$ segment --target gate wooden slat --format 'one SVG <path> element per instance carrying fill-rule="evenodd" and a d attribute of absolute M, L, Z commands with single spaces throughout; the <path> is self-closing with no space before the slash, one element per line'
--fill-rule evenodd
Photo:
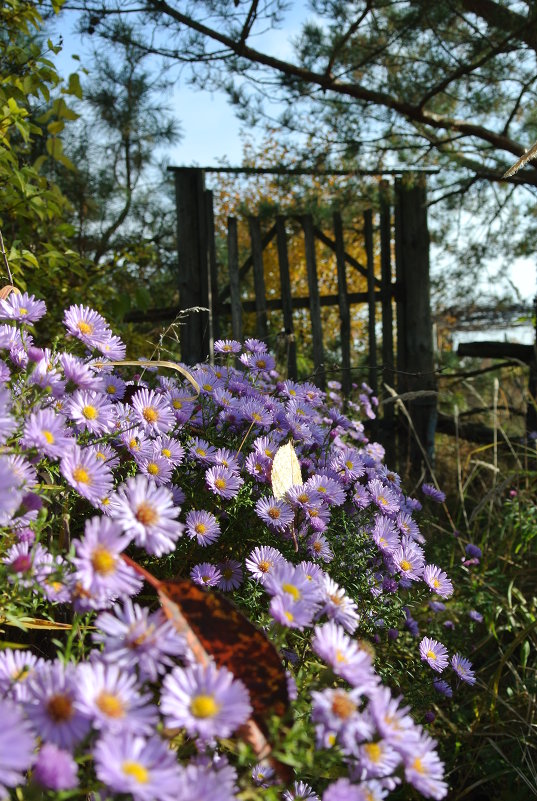
<path fill-rule="evenodd" d="M 375 285 L 374 262 L 373 237 L 373 224 L 372 209 L 366 209 L 363 216 L 364 222 L 364 233 L 367 263 L 368 305 L 368 327 L 369 349 L 369 384 L 375 395 L 378 395 L 377 366 L 376 343 L 376 326 Z"/>
<path fill-rule="evenodd" d="M 263 262 L 263 252 L 260 221 L 258 217 L 250 216 L 248 219 L 252 253 L 255 297 L 256 307 L 256 330 L 258 338 L 264 341 L 268 336 L 268 327 L 265 284 Z"/>
<path fill-rule="evenodd" d="M 379 194 L 380 206 L 380 249 L 381 271 L 382 301 L 382 354 L 383 370 L 382 374 L 383 382 L 394 388 L 394 363 L 392 298 L 393 294 L 391 256 L 391 213 L 388 195 L 388 183 L 382 181 Z M 394 439 L 394 416 L 395 406 L 392 402 L 383 406 L 383 442 L 386 452 L 386 464 L 395 464 L 396 454 Z M 388 395 L 383 388 L 382 395 L 384 399 Z"/>
<path fill-rule="evenodd" d="M 211 190 L 206 190 L 205 194 L 206 204 L 207 244 L 208 251 L 207 255 L 209 267 L 209 280 L 208 284 L 209 294 L 209 354 L 211 363 L 214 363 L 214 341 L 220 338 L 217 305 L 218 292 L 215 235 L 213 193 Z"/>
<path fill-rule="evenodd" d="M 284 216 L 278 215 L 276 219 L 276 230 L 278 257 L 280 277 L 282 309 L 287 349 L 287 374 L 289 378 L 296 381 L 297 377 L 296 342 L 294 335 L 294 330 L 292 310 L 292 301 L 290 277 L 285 220 Z"/>
<path fill-rule="evenodd" d="M 350 336 L 351 332 L 349 299 L 348 301 L 345 255 L 342 222 L 340 212 L 334 212 L 333 219 L 336 258 L 338 287 L 338 294 L 340 314 L 340 331 L 342 358 L 342 388 L 344 395 L 349 396 L 351 387 Z"/>
<path fill-rule="evenodd" d="M 276 227 L 274 224 L 262 238 L 261 243 L 262 250 L 264 250 L 276 235 Z M 247 274 L 253 263 L 252 253 L 250 254 L 242 265 L 239 270 L 239 278 L 242 279 Z M 230 293 L 229 285 L 223 288 L 219 296 L 219 304 L 226 300 Z"/>
<path fill-rule="evenodd" d="M 310 313 L 312 330 L 313 354 L 316 384 L 324 389 L 325 385 L 324 358 L 323 339 L 317 270 L 316 262 L 314 228 L 312 215 L 305 215 L 301 218 L 304 232 L 305 252 L 310 302 Z"/>
<path fill-rule="evenodd" d="M 361 264 L 352 256 L 348 253 L 344 251 L 344 256 L 345 262 L 355 269 L 367 279 L 367 267 L 365 267 Z M 321 230 L 316 226 L 314 226 L 314 230 L 315 236 L 335 253 L 336 251 L 336 243 Z M 375 284 L 380 287 L 380 283 L 379 279 L 375 278 Z"/>
<path fill-rule="evenodd" d="M 228 217 L 228 232 L 227 236 L 228 258 L 229 286 L 231 309 L 232 331 L 232 337 L 240 342 L 242 341 L 242 314 L 239 281 L 238 246 L 237 219 L 233 217 Z"/>

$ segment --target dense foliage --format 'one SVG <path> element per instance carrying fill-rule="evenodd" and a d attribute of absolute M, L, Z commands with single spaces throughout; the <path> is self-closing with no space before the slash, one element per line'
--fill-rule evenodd
<path fill-rule="evenodd" d="M 453 584 L 440 567 L 426 562 L 425 537 L 413 517 L 422 504 L 402 493 L 399 477 L 382 463 L 383 448 L 366 437 L 358 412 L 374 418 L 374 399 L 364 385 L 347 418 L 335 385 L 326 396 L 316 386 L 278 380 L 272 357 L 258 340 L 218 342 L 219 366 L 199 365 L 188 378 L 200 387 L 198 397 L 184 380 L 162 376 L 143 360 L 130 381 L 111 368 L 126 351 L 100 314 L 84 306 L 70 306 L 63 315 L 71 346 L 49 349 L 34 341 L 33 325 L 45 314 L 44 302 L 15 292 L 0 303 L 2 363 L 1 474 L 3 624 L 11 632 L 0 655 L 3 718 L 0 783 L 6 789 L 23 782 L 29 768 L 32 783 L 53 791 L 80 787 L 111 795 L 129 793 L 136 799 L 199 798 L 199 784 L 219 798 L 278 797 L 288 780 L 285 798 L 382 798 L 409 783 L 427 797 L 443 798 L 447 790 L 435 742 L 413 718 L 400 696 L 401 687 L 418 710 L 434 696 L 448 698 L 476 682 L 470 662 L 457 651 L 457 637 L 439 623 L 430 623 L 417 642 L 419 610 L 438 611 L 453 593 Z M 258 706 L 249 671 L 271 684 L 275 678 L 255 658 L 238 679 L 223 664 L 201 663 L 197 646 L 164 617 L 126 553 L 161 580 L 179 574 L 213 593 L 226 592 L 278 647 L 288 667 L 289 710 L 261 719 L 278 761 L 255 761 L 267 753 L 240 729 Z M 428 502 L 442 502 L 443 494 L 433 485 L 422 485 Z M 218 606 L 207 600 L 202 616 L 211 618 Z M 234 621 L 224 615 L 216 641 Z"/>

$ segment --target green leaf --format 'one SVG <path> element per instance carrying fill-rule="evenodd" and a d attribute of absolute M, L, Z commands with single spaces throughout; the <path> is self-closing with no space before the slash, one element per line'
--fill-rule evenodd
<path fill-rule="evenodd" d="M 46 149 L 50 156 L 56 160 L 60 158 L 63 153 L 63 145 L 61 140 L 56 137 L 53 137 L 46 140 Z"/>
<path fill-rule="evenodd" d="M 77 98 L 82 99 L 83 93 L 78 73 L 70 73 L 68 80 L 68 89 L 69 93 L 76 96 Z M 73 58 L 80 58 L 77 56 L 73 56 Z"/>
<path fill-rule="evenodd" d="M 47 130 L 50 134 L 55 135 L 61 132 L 64 128 L 64 121 L 60 119 L 61 120 L 56 120 L 52 122 L 47 125 Z"/>

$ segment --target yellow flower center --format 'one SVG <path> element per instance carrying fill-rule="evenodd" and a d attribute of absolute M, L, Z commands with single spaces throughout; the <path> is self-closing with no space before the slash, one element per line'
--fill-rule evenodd
<path fill-rule="evenodd" d="M 364 749 L 368 756 L 371 761 L 376 763 L 381 759 L 382 755 L 382 750 L 378 743 L 368 743 L 364 745 Z"/>
<path fill-rule="evenodd" d="M 171 451 L 167 448 L 163 448 L 161 451 L 161 455 L 165 457 L 166 458 L 170 458 L 171 456 Z"/>
<path fill-rule="evenodd" d="M 116 565 L 116 557 L 103 546 L 98 546 L 93 552 L 91 559 L 92 566 L 97 573 L 101 575 L 107 575 L 115 571 Z"/>
<path fill-rule="evenodd" d="M 254 412 L 252 415 L 252 419 L 256 422 L 258 422 L 262 420 L 261 416 L 258 412 Z"/>
<path fill-rule="evenodd" d="M 97 418 L 98 414 L 97 408 L 91 405 L 87 405 L 82 408 L 82 413 L 85 418 L 91 420 Z"/>
<path fill-rule="evenodd" d="M 97 707 L 107 716 L 115 719 L 124 717 L 125 713 L 124 707 L 120 699 L 116 696 L 103 690 L 96 700 Z"/>
<path fill-rule="evenodd" d="M 217 703 L 212 695 L 204 694 L 199 694 L 193 698 L 190 704 L 190 710 L 195 717 L 204 718 L 214 717 L 219 712 L 221 705 Z"/>
<path fill-rule="evenodd" d="M 94 329 L 92 325 L 83 321 L 79 321 L 77 325 L 78 328 L 81 333 L 87 335 L 92 334 Z"/>
<path fill-rule="evenodd" d="M 262 560 L 258 565 L 259 570 L 263 573 L 267 573 L 270 569 L 272 562 L 266 560 Z"/>
<path fill-rule="evenodd" d="M 409 571 L 412 567 L 411 563 L 406 560 L 402 560 L 400 563 L 400 568 L 405 572 Z"/>
<path fill-rule="evenodd" d="M 271 507 L 268 512 L 268 515 L 273 519 L 278 519 L 281 515 L 280 510 L 276 507 Z"/>
<path fill-rule="evenodd" d="M 181 409 L 183 404 L 181 400 L 177 399 L 174 399 L 172 403 L 174 409 Z"/>
<path fill-rule="evenodd" d="M 157 410 L 153 407 L 149 406 L 144 408 L 142 413 L 145 420 L 149 423 L 153 423 L 157 421 L 159 416 Z"/>
<path fill-rule="evenodd" d="M 427 658 L 434 660 L 438 659 L 437 658 L 437 656 L 435 652 L 431 650 L 428 650 L 426 654 Z"/>
<path fill-rule="evenodd" d="M 159 473 L 159 468 L 157 464 L 153 462 L 150 462 L 147 467 L 148 472 L 152 475 L 158 475 Z"/>
<path fill-rule="evenodd" d="M 97 459 L 99 459 L 103 461 L 106 460 L 106 456 L 103 452 L 99 451 L 95 454 L 95 455 Z"/>
<path fill-rule="evenodd" d="M 115 394 L 117 390 L 116 391 L 116 387 L 112 384 L 108 384 L 110 385 L 107 385 L 106 390 L 107 394 Z"/>
<path fill-rule="evenodd" d="M 144 525 L 152 525 L 158 521 L 159 517 L 157 511 L 150 504 L 146 502 L 142 502 L 138 507 L 135 515 L 137 520 Z"/>
<path fill-rule="evenodd" d="M 225 489 L 227 485 L 225 480 L 223 478 L 219 478 L 215 480 L 215 485 L 219 490 Z"/>
<path fill-rule="evenodd" d="M 83 467 L 79 466 L 73 472 L 73 477 L 76 482 L 84 484 L 91 484 L 92 482 L 91 478 L 89 474 Z"/>
<path fill-rule="evenodd" d="M 48 444 L 52 444 L 55 442 L 55 438 L 53 434 L 50 431 L 46 430 L 42 430 L 42 434 Z"/>
<path fill-rule="evenodd" d="M 417 756 L 412 764 L 412 768 L 419 773 L 423 774 L 425 772 L 421 759 Z"/>
<path fill-rule="evenodd" d="M 24 307 L 19 307 L 19 313 L 24 316 L 28 314 L 28 310 Z"/>
<path fill-rule="evenodd" d="M 197 534 L 199 534 L 204 535 L 207 530 L 207 526 L 200 522 L 195 525 L 195 530 Z"/>
<path fill-rule="evenodd" d="M 299 600 L 301 598 L 301 594 L 298 588 L 294 585 L 287 583 L 282 585 L 283 591 L 288 593 L 292 596 L 295 601 Z"/>
<path fill-rule="evenodd" d="M 293 614 L 290 612 L 285 610 L 284 615 L 290 623 L 293 622 L 294 618 Z"/>
<path fill-rule="evenodd" d="M 133 450 L 138 450 L 140 449 L 140 445 L 139 441 L 135 438 L 131 438 L 129 442 L 129 447 Z"/>
<path fill-rule="evenodd" d="M 196 452 L 199 456 L 204 457 L 208 454 L 206 452 L 203 448 L 199 447 L 200 448 L 196 448 Z"/>
<path fill-rule="evenodd" d="M 433 581 L 433 585 L 436 589 L 440 587 L 440 583 L 436 577 Z"/>
<path fill-rule="evenodd" d="M 336 662 L 346 664 L 348 660 L 347 659 L 345 655 L 338 649 L 336 649 Z"/>
<path fill-rule="evenodd" d="M 124 761 L 122 764 L 122 769 L 124 774 L 133 778 L 140 784 L 146 784 L 149 780 L 150 776 L 148 770 L 144 766 L 137 762 L 129 761 Z"/>

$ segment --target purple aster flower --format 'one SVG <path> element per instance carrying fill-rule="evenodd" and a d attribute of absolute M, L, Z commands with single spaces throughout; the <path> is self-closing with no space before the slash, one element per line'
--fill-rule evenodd
<path fill-rule="evenodd" d="M 192 762 L 186 766 L 182 777 L 180 801 L 199 801 L 199 799 L 212 799 L 212 801 L 236 801 L 237 795 L 237 773 L 222 756 L 213 756 L 212 764 L 205 758 L 197 757 L 197 764 Z"/>
<path fill-rule="evenodd" d="M 245 468 L 248 474 L 254 477 L 258 481 L 262 483 L 269 483 L 272 464 L 271 460 L 256 451 L 248 455 L 245 461 Z"/>
<path fill-rule="evenodd" d="M 259 339 L 253 338 L 249 338 L 244 341 L 244 348 L 250 353 L 256 355 L 267 354 L 267 345 Z"/>
<path fill-rule="evenodd" d="M 44 301 L 35 299 L 34 295 L 30 295 L 26 292 L 21 294 L 17 292 L 11 292 L 7 298 L 0 300 L 0 319 L 5 319 L 14 320 L 25 323 L 33 323 L 37 321 L 46 314 L 46 305 Z"/>
<path fill-rule="evenodd" d="M 33 754 L 35 743 L 28 721 L 23 718 L 20 708 L 8 700 L 0 698 L 0 718 L 2 722 L 0 729 L 0 797 L 4 798 L 8 796 L 7 788 L 15 787 L 23 782 L 23 775 L 30 767 L 34 759 Z"/>
<path fill-rule="evenodd" d="M 79 339 L 91 349 L 97 347 L 100 342 L 108 336 L 109 332 L 109 328 L 105 319 L 95 311 L 87 307 L 80 305 L 72 305 L 64 314 L 64 323 L 69 333 Z"/>
<path fill-rule="evenodd" d="M 156 681 L 159 674 L 165 673 L 167 669 L 175 664 L 175 658 L 185 655 L 185 642 L 161 610 L 151 613 L 148 608 L 133 604 L 130 599 L 125 599 L 122 606 L 117 603 L 111 612 L 103 612 L 96 618 L 95 625 L 98 631 L 93 636 L 94 641 L 103 644 L 102 659 L 127 671 L 138 670 L 141 678 Z"/>
<path fill-rule="evenodd" d="M 79 665 L 77 678 L 78 684 L 78 697 L 75 703 L 76 708 L 93 721 L 92 725 L 98 729 L 117 732 L 124 731 L 146 735 L 150 735 L 158 720 L 157 708 L 150 704 L 151 694 L 140 694 L 137 688 L 137 679 L 135 674 L 127 672 L 117 665 L 95 661 Z"/>
<path fill-rule="evenodd" d="M 141 388 L 134 395 L 131 402 L 135 415 L 135 417 L 139 424 L 148 431 L 155 434 L 168 432 L 174 425 L 175 419 L 168 397 L 146 388 Z"/>
<path fill-rule="evenodd" d="M 306 599 L 295 600 L 291 595 L 277 595 L 272 598 L 270 605 L 270 613 L 275 621 L 286 627 L 300 630 L 311 625 L 316 611 L 316 606 Z"/>
<path fill-rule="evenodd" d="M 66 412 L 71 419 L 76 423 L 79 429 L 86 430 L 98 435 L 110 431 L 113 426 L 113 406 L 106 396 L 90 390 L 77 390 L 73 395 L 66 406 Z"/>
<path fill-rule="evenodd" d="M 274 596 L 287 596 L 293 602 L 304 601 L 313 606 L 315 612 L 322 600 L 322 593 L 319 585 L 309 580 L 306 575 L 302 567 L 293 565 L 282 559 L 267 576 L 264 584 L 268 593 Z"/>
<path fill-rule="evenodd" d="M 88 449 L 83 449 L 74 443 L 61 460 L 60 469 L 62 474 L 71 485 L 77 490 L 79 494 L 95 504 L 108 496 L 112 488 L 112 476 L 110 468 L 105 464 L 96 460 L 93 452 Z"/>
<path fill-rule="evenodd" d="M 191 579 L 197 584 L 201 586 L 217 586 L 223 578 L 218 567 L 207 562 L 197 564 L 193 567 L 190 573 Z"/>
<path fill-rule="evenodd" d="M 412 742 L 403 754 L 405 767 L 405 779 L 421 793 L 427 797 L 435 799 L 443 799 L 447 794 L 448 787 L 443 779 L 444 775 L 444 766 L 435 750 L 436 743 L 429 735 L 422 734 L 418 741 Z"/>
<path fill-rule="evenodd" d="M 408 607 L 403 607 L 405 614 L 405 627 L 407 628 L 411 635 L 415 637 L 419 636 L 419 627 L 417 622 L 412 616 Z"/>
<path fill-rule="evenodd" d="M 240 342 L 233 340 L 216 340 L 214 343 L 214 352 L 221 354 L 237 354 L 242 350 L 242 346 Z"/>
<path fill-rule="evenodd" d="M 219 448 L 214 453 L 213 457 L 215 466 L 222 466 L 230 469 L 239 473 L 241 465 L 239 459 L 239 454 L 226 448 Z"/>
<path fill-rule="evenodd" d="M 471 662 L 457 653 L 451 657 L 451 664 L 452 668 L 461 680 L 471 685 L 475 684 L 476 680 Z"/>
<path fill-rule="evenodd" d="M 206 546 L 216 541 L 220 535 L 220 525 L 213 514 L 204 510 L 192 510 L 187 514 L 186 521 L 186 532 L 191 539 L 196 539 L 201 546 Z"/>
<path fill-rule="evenodd" d="M 423 535 L 419 532 L 419 527 L 408 512 L 400 511 L 397 515 L 396 520 L 396 524 L 403 535 L 408 536 L 417 541 L 423 544 L 424 540 Z"/>
<path fill-rule="evenodd" d="M 438 503 L 442 503 L 445 501 L 446 497 L 445 493 L 439 489 L 434 486 L 434 484 L 424 483 L 421 488 L 424 495 L 430 498 L 434 501 Z"/>
<path fill-rule="evenodd" d="M 93 753 L 97 777 L 108 789 L 121 794 L 131 794 L 135 801 L 177 801 L 178 791 L 182 784 L 181 769 L 177 762 L 175 752 L 157 736 L 152 737 L 147 740 L 130 732 L 113 733 L 108 731 L 94 746 Z"/>
<path fill-rule="evenodd" d="M 148 438 L 146 433 L 142 428 L 136 427 L 129 427 L 127 430 L 122 432 L 119 437 L 121 442 L 132 456 L 136 459 L 146 458 L 150 459 L 153 453 L 153 441 Z"/>
<path fill-rule="evenodd" d="M 394 551 L 391 555 L 396 570 L 400 571 L 401 577 L 411 581 L 419 580 L 422 577 L 424 568 L 424 551 L 409 538 L 403 537 L 401 542 L 401 546 Z"/>
<path fill-rule="evenodd" d="M 403 743 L 418 738 L 419 732 L 410 714 L 410 706 L 400 706 L 403 697 L 393 698 L 390 689 L 379 684 L 371 695 L 369 707 L 373 720 L 381 736 L 397 748 Z"/>
<path fill-rule="evenodd" d="M 126 382 L 119 377 L 113 374 L 104 373 L 106 374 L 101 375 L 101 384 L 103 393 L 113 402 L 116 402 L 122 400 L 125 394 L 126 386 Z"/>
<path fill-rule="evenodd" d="M 65 665 L 57 660 L 55 662 L 40 664 L 28 681 L 28 699 L 24 705 L 27 715 L 43 740 L 54 743 L 61 748 L 70 750 L 85 737 L 90 728 L 90 720 L 77 709 L 75 704 L 78 696 L 78 680 L 76 668 L 70 663 Z"/>
<path fill-rule="evenodd" d="M 157 485 L 163 485 L 170 484 L 173 470 L 173 465 L 165 457 L 153 455 L 150 459 L 142 458 L 137 459 L 137 463 L 141 472 L 154 480 Z"/>
<path fill-rule="evenodd" d="M 130 543 L 131 537 L 124 533 L 120 524 L 108 518 L 96 516 L 86 521 L 83 539 L 74 541 L 76 555 L 72 561 L 76 568 L 75 579 L 82 589 L 82 596 L 91 599 L 88 608 L 100 608 L 108 605 L 109 601 L 118 596 L 128 596 L 138 594 L 142 584 L 140 576 L 121 558 L 121 554 Z"/>
<path fill-rule="evenodd" d="M 311 561 L 302 560 L 299 565 L 305 573 L 307 580 L 315 582 L 321 584 L 324 580 L 325 574 L 321 566 Z"/>
<path fill-rule="evenodd" d="M 263 761 L 254 766 L 251 772 L 252 779 L 257 786 L 268 787 L 278 782 L 277 779 L 275 770 L 268 761 Z"/>
<path fill-rule="evenodd" d="M 97 390 L 101 388 L 102 382 L 101 378 L 97 375 L 90 365 L 84 362 L 80 359 L 68 353 L 61 353 L 59 359 L 62 366 L 67 385 L 66 389 L 70 391 L 76 388 L 86 390 Z"/>
<path fill-rule="evenodd" d="M 332 621 L 320 626 L 316 626 L 314 630 L 314 636 L 312 640 L 312 648 L 331 668 L 333 672 L 345 679 L 353 686 L 368 692 L 373 691 L 377 685 L 379 680 L 373 670 L 373 661 L 370 653 L 349 637 L 341 626 Z"/>
<path fill-rule="evenodd" d="M 347 691 L 341 688 L 330 688 L 320 691 L 312 691 L 312 720 L 316 725 L 316 741 L 321 747 L 325 744 L 335 743 L 336 739 L 344 751 L 356 754 L 358 743 L 373 736 L 374 730 L 368 715 L 363 715 L 359 710 L 362 700 L 362 694 L 360 689 L 354 689 Z"/>
<path fill-rule="evenodd" d="M 330 562 L 333 558 L 333 552 L 326 538 L 320 533 L 320 532 L 316 532 L 310 536 L 307 542 L 307 549 L 308 553 L 312 558 L 319 559 L 325 562 Z"/>
<path fill-rule="evenodd" d="M 446 610 L 446 606 L 443 602 L 430 600 L 428 603 L 429 607 L 432 611 L 436 613 L 441 612 Z"/>
<path fill-rule="evenodd" d="M 436 672 L 442 672 L 448 663 L 448 655 L 447 648 L 442 644 L 436 640 L 424 637 L 420 643 L 420 652 L 421 660 L 427 662 Z"/>
<path fill-rule="evenodd" d="M 271 496 L 267 498 L 261 498 L 256 502 L 255 511 L 259 518 L 271 528 L 277 530 L 286 528 L 292 524 L 294 520 L 294 510 L 284 501 Z"/>
<path fill-rule="evenodd" d="M 482 556 L 482 552 L 480 548 L 472 543 L 468 543 L 465 548 L 465 551 L 468 557 L 480 559 Z"/>
<path fill-rule="evenodd" d="M 239 403 L 238 409 L 241 415 L 248 423 L 252 423 L 254 427 L 269 428 L 273 422 L 273 415 L 266 407 L 263 401 L 253 398 L 247 398 Z"/>
<path fill-rule="evenodd" d="M 232 559 L 228 559 L 218 563 L 218 569 L 221 574 L 221 578 L 217 586 L 219 590 L 228 591 L 238 588 L 243 583 L 243 570 L 240 562 Z"/>
<path fill-rule="evenodd" d="M 376 740 L 378 741 L 366 743 L 358 747 L 359 768 L 364 778 L 379 778 L 391 775 L 395 770 L 401 761 L 401 755 L 385 740 Z"/>
<path fill-rule="evenodd" d="M 70 753 L 51 743 L 44 743 L 39 752 L 33 772 L 33 779 L 42 787 L 51 790 L 59 791 L 72 789 L 78 786 L 78 766 Z"/>
<path fill-rule="evenodd" d="M 441 571 L 439 567 L 431 564 L 426 566 L 423 573 L 423 580 L 425 581 L 432 591 L 444 598 L 450 597 L 453 593 L 453 587 L 452 583 L 445 572 Z"/>
<path fill-rule="evenodd" d="M 27 681 L 35 671 L 36 668 L 44 662 L 29 651 L 9 648 L 0 651 L 0 697 L 8 697 L 20 702 L 26 700 L 27 696 Z"/>
<path fill-rule="evenodd" d="M 237 496 L 240 488 L 244 482 L 242 478 L 233 471 L 228 468 L 220 466 L 208 468 L 205 474 L 205 479 L 207 487 L 215 494 L 226 499 L 231 499 Z"/>
<path fill-rule="evenodd" d="M 474 621 L 479 623 L 483 622 L 483 615 L 476 610 L 471 610 L 468 612 L 468 616 Z"/>
<path fill-rule="evenodd" d="M 179 465 L 183 460 L 185 455 L 185 451 L 181 443 L 176 439 L 167 435 L 163 435 L 155 438 L 153 442 L 154 454 L 167 460 L 175 467 Z"/>
<path fill-rule="evenodd" d="M 452 689 L 448 683 L 444 680 L 436 677 L 433 681 L 433 686 L 436 691 L 446 697 L 450 698 L 454 695 Z"/>
<path fill-rule="evenodd" d="M 54 412 L 50 407 L 32 413 L 25 424 L 21 443 L 27 448 L 37 448 L 39 452 L 53 458 L 58 458 L 74 444 L 73 437 L 65 430 L 63 418 Z"/>
<path fill-rule="evenodd" d="M 295 781 L 292 790 L 286 790 L 283 795 L 283 801 L 319 801 L 319 797 L 307 783 L 300 781 Z"/>
<path fill-rule="evenodd" d="M 309 488 L 320 494 L 324 502 L 331 506 L 340 506 L 346 501 L 346 492 L 344 487 L 340 482 L 329 476 L 322 474 L 315 474 L 309 478 L 306 484 Z"/>
<path fill-rule="evenodd" d="M 216 448 L 208 443 L 206 440 L 195 437 L 192 441 L 188 449 L 191 456 L 197 461 L 203 464 L 210 465 L 214 464 L 214 457 L 216 452 Z"/>
<path fill-rule="evenodd" d="M 371 504 L 371 496 L 367 491 L 365 487 L 358 483 L 356 483 L 354 487 L 354 493 L 352 499 L 353 504 L 359 509 L 364 509 Z"/>
<path fill-rule="evenodd" d="M 400 545 L 400 538 L 393 521 L 382 514 L 376 514 L 374 518 L 374 524 L 371 532 L 372 538 L 379 549 L 380 550 L 389 554 L 393 553 Z"/>
<path fill-rule="evenodd" d="M 249 719 L 252 710 L 250 704 L 248 691 L 242 681 L 234 679 L 233 674 L 225 668 L 217 668 L 212 662 L 205 666 L 197 665 L 185 669 L 176 667 L 164 678 L 161 699 L 161 709 L 168 726 L 185 728 L 189 736 L 197 736 L 204 741 L 219 737 L 228 737 Z"/>
<path fill-rule="evenodd" d="M 264 584 L 267 578 L 274 570 L 275 566 L 284 560 L 282 554 L 275 548 L 268 546 L 259 546 L 253 550 L 245 562 L 245 566 L 257 581 Z"/>
<path fill-rule="evenodd" d="M 368 482 L 367 488 L 373 500 L 378 507 L 384 514 L 395 515 L 400 509 L 400 495 L 396 491 L 382 483 L 379 479 L 375 479 Z"/>
<path fill-rule="evenodd" d="M 342 778 L 337 780 L 328 786 L 324 792 L 322 797 L 322 801 L 366 801 L 367 798 L 361 785 L 352 784 L 350 780 Z"/>
<path fill-rule="evenodd" d="M 174 550 L 177 541 L 183 532 L 183 525 L 174 519 L 180 514 L 180 507 L 175 506 L 171 492 L 165 487 L 159 487 L 144 475 L 129 478 L 109 499 L 108 514 L 119 523 L 127 533 L 133 537 L 137 545 L 144 548 L 148 553 L 158 556 Z"/>
<path fill-rule="evenodd" d="M 326 574 L 321 583 L 323 604 L 321 613 L 326 615 L 336 623 L 342 625 L 351 635 L 356 630 L 359 620 L 359 616 L 356 603 L 346 595 L 344 589 L 342 588 Z"/>
<path fill-rule="evenodd" d="M 101 340 L 99 340 L 96 344 L 97 349 L 109 360 L 121 360 L 125 359 L 126 351 L 126 346 L 119 337 L 108 332 L 107 336 Z"/>

